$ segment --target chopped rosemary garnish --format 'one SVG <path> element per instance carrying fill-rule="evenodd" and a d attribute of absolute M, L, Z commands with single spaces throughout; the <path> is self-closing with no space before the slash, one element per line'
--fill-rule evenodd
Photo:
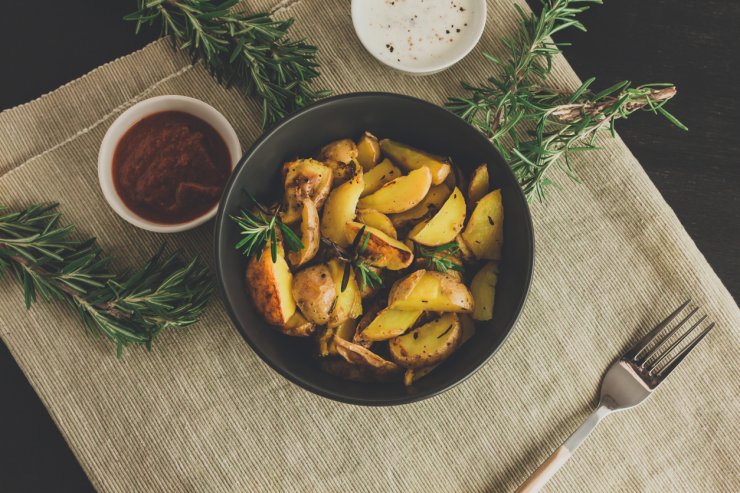
<path fill-rule="evenodd" d="M 362 256 L 366 249 L 370 238 L 370 233 L 365 234 L 365 228 L 364 224 L 355 237 L 351 246 L 349 258 L 342 258 L 346 262 L 341 285 L 341 292 L 344 292 L 348 284 L 352 268 L 354 267 L 360 278 L 360 289 L 364 290 L 368 286 L 371 288 L 380 287 L 383 283 L 382 279 L 374 269 L 372 265 L 373 259 L 369 259 Z"/>
<path fill-rule="evenodd" d="M 286 248 L 291 251 L 300 251 L 304 246 L 299 236 L 287 225 L 282 222 L 279 216 L 279 207 L 272 211 L 268 210 L 253 198 L 250 199 L 255 207 L 256 213 L 244 208 L 239 216 L 230 216 L 241 228 L 240 235 L 244 237 L 235 245 L 235 249 L 242 249 L 244 255 L 249 256 L 256 254 L 259 260 L 265 247 L 269 243 L 273 262 L 277 262 L 277 250 L 278 240 L 277 233 L 279 229 Z"/>
<path fill-rule="evenodd" d="M 426 261 L 426 269 L 435 270 L 444 274 L 449 270 L 454 270 L 460 272 L 464 272 L 463 266 L 451 259 L 459 252 L 460 248 L 455 241 L 435 247 L 418 246 L 418 256 Z"/>

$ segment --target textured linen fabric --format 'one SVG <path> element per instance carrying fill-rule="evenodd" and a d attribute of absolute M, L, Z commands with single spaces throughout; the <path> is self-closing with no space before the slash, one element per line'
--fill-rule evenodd
<path fill-rule="evenodd" d="M 419 403 L 392 408 L 363 408 L 337 403 L 306 392 L 277 375 L 252 352 L 229 321 L 220 300 L 215 298 L 199 324 L 187 330 L 162 334 L 151 353 L 135 348 L 117 360 L 112 344 L 86 335 L 74 313 L 61 303 L 40 303 L 25 312 L 19 285 L 8 277 L 0 282 L 0 333 L 97 489 L 104 492 L 161 491 L 511 491 L 581 422 L 595 404 L 600 376 L 612 360 L 688 295 L 719 325 L 645 405 L 608 418 L 548 486 L 548 492 L 735 492 L 740 485 L 738 334 L 740 310 L 621 139 L 606 139 L 601 151 L 584 154 L 577 163 L 582 185 L 562 180 L 562 190 L 553 190 L 548 203 L 532 205 L 538 247 L 532 291 L 519 323 L 500 352 L 469 380 L 440 396 Z M 147 259 L 164 237 L 135 229 L 106 206 L 97 181 L 96 157 L 103 134 L 118 114 L 137 101 L 160 94 L 182 94 L 202 99 L 222 111 L 234 126 L 245 149 L 260 135 L 258 105 L 216 84 L 201 66 L 193 66 L 162 39 L 133 54 L 106 65 L 36 101 L 0 114 L 0 202 L 14 208 L 38 201 L 59 201 L 67 222 L 77 223 L 80 234 L 96 236 L 123 269 Z M 430 77 L 408 77 L 383 66 L 366 53 L 354 35 L 347 0 L 310 0 L 250 3 L 254 9 L 276 7 L 278 17 L 296 17 L 294 36 L 306 35 L 321 47 L 322 84 L 338 93 L 373 90 L 398 92 L 442 103 L 447 95 L 460 94 L 459 80 L 482 81 L 493 68 L 480 56 L 483 50 L 502 54 L 501 38 L 515 28 L 516 16 L 512 0 L 490 0 L 487 29 L 477 49 L 454 68 Z M 167 237 L 168 243 L 211 260 L 211 226 Z M 579 80 L 562 56 L 557 58 L 552 81 L 565 88 L 574 88 Z"/>

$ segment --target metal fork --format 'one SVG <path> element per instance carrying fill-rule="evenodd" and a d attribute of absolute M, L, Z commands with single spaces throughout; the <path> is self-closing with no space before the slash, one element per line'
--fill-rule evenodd
<path fill-rule="evenodd" d="M 712 323 L 702 330 L 680 351 L 672 355 L 670 354 L 707 319 L 705 314 L 692 323 L 688 321 L 697 313 L 698 308 L 691 309 L 687 315 L 662 338 L 661 333 L 669 326 L 690 303 L 688 299 L 633 347 L 611 365 L 604 376 L 601 386 L 599 406 L 572 435 L 542 463 L 538 469 L 517 489 L 517 493 L 537 493 L 571 457 L 602 419 L 613 412 L 631 408 L 646 400 L 651 394 L 680 363 L 686 356 L 707 334 L 716 325 Z M 664 350 L 659 350 L 686 324 L 691 324 L 689 329 L 676 339 Z"/>

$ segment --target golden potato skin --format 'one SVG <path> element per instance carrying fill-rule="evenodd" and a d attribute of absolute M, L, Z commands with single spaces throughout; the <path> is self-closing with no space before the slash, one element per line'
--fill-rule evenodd
<path fill-rule="evenodd" d="M 451 168 L 450 164 L 447 159 L 419 150 L 407 145 L 387 139 L 380 140 L 381 151 L 395 163 L 410 171 L 426 167 L 430 170 L 433 184 L 438 185 L 444 182 L 450 172 Z"/>
<path fill-rule="evenodd" d="M 380 341 L 387 340 L 405 333 L 422 315 L 422 311 L 395 310 L 390 308 L 385 308 L 377 313 L 373 319 L 363 328 L 362 332 L 358 332 L 357 336 L 357 340 L 364 341 Z"/>
<path fill-rule="evenodd" d="M 273 264 L 269 244 L 262 252 L 260 258 L 256 255 L 251 257 L 247 267 L 246 276 L 246 283 L 252 299 L 257 309 L 271 325 L 285 326 L 297 310 L 291 289 L 293 276 L 283 255 L 282 246 L 278 248 L 277 260 Z"/>
<path fill-rule="evenodd" d="M 403 310 L 414 310 L 444 312 L 472 312 L 474 308 L 474 300 L 467 286 L 459 280 L 447 274 L 420 269 L 395 283 L 391 288 L 388 299 L 388 307 Z"/>
<path fill-rule="evenodd" d="M 455 350 L 460 340 L 461 334 L 461 329 L 457 314 L 453 313 L 448 313 L 412 330 L 406 334 L 390 340 L 389 347 L 391 356 L 396 363 L 407 368 L 417 368 L 426 367 L 437 364 L 450 356 Z"/>
<path fill-rule="evenodd" d="M 475 204 L 484 196 L 489 193 L 490 189 L 489 184 L 489 173 L 487 164 L 484 163 L 477 167 L 472 174 L 468 187 L 468 201 L 471 206 Z"/>
<path fill-rule="evenodd" d="M 352 319 L 348 319 L 338 326 L 330 327 L 325 327 L 321 329 L 318 339 L 319 355 L 323 357 L 338 355 L 334 338 L 336 337 L 351 341 L 355 338 L 356 332 L 357 321 Z"/>
<path fill-rule="evenodd" d="M 402 176 L 384 184 L 381 188 L 371 194 L 361 198 L 357 205 L 360 208 L 370 208 L 386 214 L 391 213 L 399 213 L 409 210 L 423 200 L 430 188 L 431 184 L 431 173 L 427 167 L 423 167 L 410 172 L 407 176 Z"/>
<path fill-rule="evenodd" d="M 388 216 L 373 209 L 357 209 L 357 221 L 381 231 L 390 237 L 394 239 L 398 238 L 397 232 L 392 222 Z"/>
<path fill-rule="evenodd" d="M 323 264 L 319 264 L 304 269 L 295 274 L 293 281 L 293 296 L 297 305 L 306 319 L 318 325 L 324 325 L 330 321 L 332 309 L 335 305 L 338 294 L 338 286 L 336 286 L 329 267 Z"/>
<path fill-rule="evenodd" d="M 451 189 L 445 184 L 432 186 L 423 200 L 418 204 L 409 210 L 389 216 L 392 222 L 397 229 L 405 226 L 410 223 L 429 217 L 439 210 L 442 205 L 451 194 Z"/>
<path fill-rule="evenodd" d="M 475 308 L 472 314 L 472 319 L 481 321 L 492 320 L 493 316 L 495 297 L 495 292 L 498 274 L 498 265 L 494 262 L 488 262 L 476 273 L 471 282 L 470 289 L 475 301 Z"/>
<path fill-rule="evenodd" d="M 275 326 L 275 328 L 286 335 L 296 337 L 307 337 L 315 333 L 316 325 L 306 320 L 300 312 L 296 311 L 294 314 L 285 326 Z"/>
<path fill-rule="evenodd" d="M 299 251 L 290 251 L 288 254 L 288 259 L 291 265 L 296 268 L 312 260 L 318 251 L 320 244 L 319 217 L 317 209 L 312 199 L 308 198 L 303 201 L 303 209 L 301 219 L 301 241 L 304 247 Z"/>
<path fill-rule="evenodd" d="M 357 204 L 364 187 L 364 181 L 362 172 L 359 164 L 356 164 L 356 173 L 353 178 L 331 191 L 324 208 L 320 223 L 320 227 L 321 235 L 342 247 L 350 246 L 345 233 L 346 224 L 355 219 Z"/>
<path fill-rule="evenodd" d="M 339 338 L 335 338 L 335 342 L 338 354 L 348 362 L 357 365 L 371 367 L 390 373 L 400 373 L 400 367 L 394 362 L 386 360 L 373 352 L 357 344 Z"/>
<path fill-rule="evenodd" d="M 330 160 L 346 164 L 358 157 L 358 149 L 355 143 L 351 139 L 345 138 L 329 143 L 322 148 L 320 152 L 320 156 L 322 160 Z"/>
<path fill-rule="evenodd" d="M 367 242 L 363 256 L 372 259 L 372 265 L 376 267 L 381 267 L 390 270 L 400 270 L 406 268 L 412 263 L 414 256 L 410 249 L 404 244 L 375 228 L 353 221 L 346 224 L 346 235 L 348 243 L 352 243 L 358 234 L 365 228 L 364 234 L 361 244 L 367 237 Z"/>
<path fill-rule="evenodd" d="M 330 318 L 328 322 L 329 326 L 337 326 L 343 323 L 349 318 L 355 319 L 361 316 L 363 311 L 361 294 L 356 279 L 354 272 L 351 268 L 349 278 L 345 291 L 341 291 L 341 285 L 345 269 L 345 263 L 336 259 L 331 259 L 328 263 L 329 270 L 335 286 L 337 299 L 330 314 Z"/>
<path fill-rule="evenodd" d="M 363 197 L 375 192 L 385 184 L 403 175 L 400 169 L 393 165 L 392 161 L 385 159 L 364 174 L 364 189 L 361 195 Z"/>
<path fill-rule="evenodd" d="M 281 219 L 287 224 L 294 223 L 301 218 L 303 207 L 303 201 L 308 198 L 312 200 L 317 209 L 321 208 L 332 187 L 333 175 L 332 170 L 320 162 L 312 159 L 301 159 L 283 164 L 284 191 L 283 209 L 281 213 Z"/>
<path fill-rule="evenodd" d="M 357 143 L 358 154 L 357 159 L 364 171 L 368 171 L 376 165 L 380 161 L 381 153 L 379 142 L 377 138 L 372 134 L 366 131 L 360 138 Z"/>
<path fill-rule="evenodd" d="M 487 194 L 478 201 L 465 228 L 460 235 L 477 259 L 500 260 L 503 241 L 503 234 L 504 212 L 501 194 L 501 190 L 496 190 Z"/>
<path fill-rule="evenodd" d="M 428 246 L 437 246 L 452 242 L 457 235 L 463 228 L 466 215 L 466 206 L 464 197 L 459 188 L 455 187 L 452 193 L 437 213 L 427 221 L 420 222 L 409 232 L 408 237 L 417 243 Z"/>

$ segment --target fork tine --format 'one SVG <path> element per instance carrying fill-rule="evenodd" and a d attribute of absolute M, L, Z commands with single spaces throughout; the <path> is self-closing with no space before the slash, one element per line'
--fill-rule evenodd
<path fill-rule="evenodd" d="M 656 374 L 656 375 L 661 381 L 667 377 L 680 363 L 693 348 L 715 327 L 715 323 L 713 322 L 705 329 L 688 345 L 684 349 L 671 359 L 665 367 Z"/>
<path fill-rule="evenodd" d="M 649 372 L 651 373 L 656 370 L 661 361 L 682 342 L 685 338 L 691 334 L 693 330 L 701 324 L 708 316 L 704 315 L 695 323 L 682 335 L 674 342 L 659 356 L 651 363 Z M 669 338 L 670 334 L 667 338 L 662 341 L 659 345 L 662 345 L 663 342 Z M 671 334 L 676 330 L 672 330 Z"/>
<path fill-rule="evenodd" d="M 624 358 L 635 360 L 638 355 L 646 348 L 658 333 L 662 330 L 690 303 L 691 299 L 688 299 L 664 320 L 661 322 L 637 343 L 624 355 Z"/>
<path fill-rule="evenodd" d="M 644 366 L 650 358 L 656 354 L 663 344 L 671 338 L 698 310 L 698 308 L 694 308 L 694 309 L 690 311 L 688 315 L 685 317 L 672 329 L 649 351 L 645 355 L 640 358 L 641 362 L 640 366 Z M 657 340 L 657 334 L 656 337 Z"/>

